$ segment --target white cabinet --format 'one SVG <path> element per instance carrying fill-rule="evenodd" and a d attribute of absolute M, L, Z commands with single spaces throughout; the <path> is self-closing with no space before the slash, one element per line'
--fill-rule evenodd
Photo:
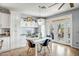
<path fill-rule="evenodd" d="M 11 43 L 10 46 L 11 44 L 11 49 L 13 49 L 17 48 L 17 44 L 16 39 L 11 39 Z"/>
<path fill-rule="evenodd" d="M 18 41 L 19 41 L 18 44 L 19 47 L 25 47 L 26 45 L 26 41 L 27 43 L 26 38 L 25 36 L 21 36 Z"/>
<path fill-rule="evenodd" d="M 10 15 L 5 13 L 0 13 L 0 28 L 9 28 L 10 26 Z"/>
<path fill-rule="evenodd" d="M 24 47 L 26 46 L 26 39 L 23 38 L 25 37 L 20 37 L 20 30 L 19 32 L 20 28 L 19 30 L 20 24 L 20 20 L 21 22 L 20 18 L 21 19 L 19 14 L 15 12 L 11 12 L 10 16 L 11 15 L 10 23 L 11 21 L 11 27 L 10 31 L 11 37 L 11 49 L 14 49 Z"/>
<path fill-rule="evenodd" d="M 0 38 L 0 40 L 3 40 L 2 48 L 0 49 L 0 53 L 3 52 L 10 50 L 10 38 L 8 37 L 4 37 L 6 38 Z"/>
<path fill-rule="evenodd" d="M 11 39 L 11 43 L 10 46 L 11 44 L 11 49 L 14 49 L 24 47 L 26 46 L 26 38 L 24 37 L 21 37 L 17 38 Z"/>

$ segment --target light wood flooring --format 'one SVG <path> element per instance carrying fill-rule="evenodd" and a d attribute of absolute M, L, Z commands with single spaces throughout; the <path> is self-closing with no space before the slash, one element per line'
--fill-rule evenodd
<path fill-rule="evenodd" d="M 41 52 L 37 52 L 37 56 L 79 56 L 79 49 L 72 48 L 72 47 L 60 44 L 56 43 L 51 43 L 53 44 L 49 45 L 50 49 L 50 53 L 46 47 L 45 49 L 43 48 Z M 30 50 L 32 51 L 27 54 L 27 48 L 29 47 L 25 47 L 21 48 L 15 49 L 2 53 L 0 53 L 0 56 L 35 56 L 36 55 L 35 52 L 37 50 L 34 48 Z M 36 49 L 38 50 L 40 49 L 38 48 Z"/>
<path fill-rule="evenodd" d="M 0 56 L 35 56 L 35 48 L 31 49 L 31 50 L 27 55 L 28 47 L 22 47 L 24 48 L 19 48 L 11 50 L 6 52 L 0 53 Z"/>
<path fill-rule="evenodd" d="M 79 49 L 73 48 L 69 46 L 60 44 L 54 43 L 52 43 L 52 55 L 55 56 L 79 56 Z"/>

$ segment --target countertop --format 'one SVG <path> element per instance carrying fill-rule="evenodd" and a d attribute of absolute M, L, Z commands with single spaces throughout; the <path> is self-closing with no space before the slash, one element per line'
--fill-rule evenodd
<path fill-rule="evenodd" d="M 4 34 L 0 34 L 0 38 L 9 37 L 11 37 Z"/>
<path fill-rule="evenodd" d="M 10 38 L 10 36 L 0 36 L 0 39 L 5 38 Z"/>

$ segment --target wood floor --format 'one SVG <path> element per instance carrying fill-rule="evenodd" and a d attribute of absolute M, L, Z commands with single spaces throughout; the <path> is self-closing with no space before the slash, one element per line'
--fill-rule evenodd
<path fill-rule="evenodd" d="M 69 46 L 59 44 L 55 43 L 52 43 L 50 46 L 49 44 L 50 50 L 49 52 L 47 48 L 44 49 L 44 47 L 41 52 L 37 52 L 37 55 L 40 56 L 79 56 L 79 49 L 76 49 Z M 12 50 L 2 53 L 0 53 L 0 56 L 35 56 L 36 55 L 35 52 L 36 50 L 34 48 L 30 50 L 32 51 L 27 54 L 27 51 L 28 47 L 22 47 L 24 48 L 20 48 Z M 39 49 L 38 47 L 37 50 Z"/>
<path fill-rule="evenodd" d="M 27 55 L 28 48 L 27 47 L 23 47 L 23 48 L 14 49 L 3 53 L 0 53 L 0 56 L 35 56 L 35 49 L 34 48 L 32 49 L 31 50 Z"/>
<path fill-rule="evenodd" d="M 79 56 L 79 49 L 73 48 L 69 46 L 60 44 L 54 43 L 52 43 L 52 55 L 55 56 Z"/>

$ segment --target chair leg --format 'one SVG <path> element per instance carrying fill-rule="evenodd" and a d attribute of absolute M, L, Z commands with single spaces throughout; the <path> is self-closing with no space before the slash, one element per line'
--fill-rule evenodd
<path fill-rule="evenodd" d="M 46 55 L 46 46 L 41 46 L 40 53 L 42 50 L 42 48 L 44 53 L 43 55 L 45 56 Z M 43 48 L 44 48 L 44 49 Z"/>
<path fill-rule="evenodd" d="M 39 52 L 41 52 L 43 47 L 41 45 L 41 48 Z"/>
<path fill-rule="evenodd" d="M 46 47 L 44 45 L 44 51 L 43 49 L 44 53 L 43 56 L 47 55 L 46 54 Z"/>
<path fill-rule="evenodd" d="M 30 48 L 28 48 L 27 52 L 27 56 L 30 50 Z"/>
<path fill-rule="evenodd" d="M 50 54 L 50 50 L 48 45 L 47 48 Z"/>

